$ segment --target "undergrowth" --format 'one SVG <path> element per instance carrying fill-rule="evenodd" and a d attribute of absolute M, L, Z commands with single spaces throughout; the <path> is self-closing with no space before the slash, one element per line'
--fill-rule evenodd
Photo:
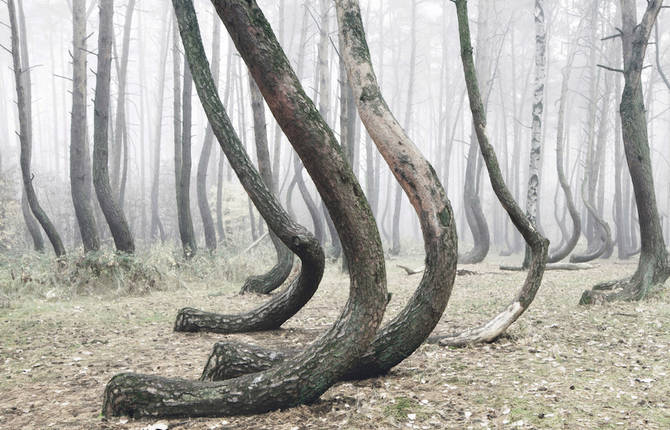
<path fill-rule="evenodd" d="M 231 247 L 223 248 L 212 253 L 202 249 L 192 259 L 184 259 L 180 249 L 170 245 L 159 245 L 133 255 L 117 253 L 109 249 L 92 253 L 71 253 L 58 260 L 53 255 L 34 252 L 25 252 L 20 254 L 0 253 L 0 306 L 21 298 L 35 298 L 59 300 L 81 295 L 142 295 L 150 292 L 183 288 L 186 283 L 197 282 L 211 283 L 214 288 L 220 281 L 243 282 L 249 275 L 263 273 L 257 261 L 273 261 L 272 249 L 265 243 L 241 255 L 239 250 Z"/>

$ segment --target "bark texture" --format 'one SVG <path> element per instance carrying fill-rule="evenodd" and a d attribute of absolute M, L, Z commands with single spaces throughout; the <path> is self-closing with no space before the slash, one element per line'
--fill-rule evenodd
<path fill-rule="evenodd" d="M 540 178 L 542 143 L 542 123 L 544 107 L 546 72 L 546 28 L 544 8 L 544 0 L 535 0 L 534 18 L 535 24 L 535 63 L 534 90 L 532 112 L 532 124 L 530 157 L 529 174 L 526 204 L 526 213 L 531 223 L 536 226 L 537 224 L 538 203 L 540 188 Z M 525 269 L 531 267 L 532 253 L 527 243 L 523 265 Z"/>
<path fill-rule="evenodd" d="M 79 229 L 85 252 L 97 251 L 100 247 L 100 243 L 91 199 L 92 193 L 91 161 L 88 144 L 86 107 L 87 103 L 87 82 L 86 9 L 85 0 L 73 0 L 72 6 L 73 14 L 73 50 L 72 54 L 73 68 L 73 80 L 71 124 L 70 167 L 71 194 Z"/>
<path fill-rule="evenodd" d="M 622 27 L 621 32 L 625 83 L 621 97 L 620 110 L 624 148 L 633 185 L 639 221 L 641 244 L 641 251 L 637 270 L 630 280 L 610 282 L 597 285 L 591 290 L 584 291 L 580 304 L 590 304 L 618 300 L 640 300 L 646 297 L 658 286 L 664 283 L 670 275 L 670 265 L 662 231 L 655 193 L 644 103 L 641 81 L 641 73 L 650 35 L 663 4 L 663 0 L 650 0 L 641 21 L 637 21 L 636 4 L 634 0 L 621 0 Z"/>
<path fill-rule="evenodd" d="M 537 231 L 529 216 L 525 215 L 505 184 L 494 149 L 489 143 L 486 131 L 486 116 L 479 89 L 472 52 L 468 19 L 467 0 L 455 0 L 457 10 L 461 50 L 461 54 L 472 114 L 480 148 L 488 170 L 490 180 L 496 195 L 516 227 L 522 235 L 530 251 L 530 264 L 524 284 L 511 303 L 501 312 L 484 325 L 453 335 L 432 337 L 429 341 L 438 342 L 442 345 L 457 346 L 483 342 L 491 342 L 500 336 L 510 325 L 516 321 L 531 304 L 541 284 L 547 257 L 549 241 Z"/>
<path fill-rule="evenodd" d="M 332 133 L 302 89 L 261 10 L 253 0 L 214 0 L 214 4 L 278 122 L 304 162 L 333 217 L 351 265 L 351 296 L 339 319 L 327 333 L 294 358 L 263 372 L 220 382 L 196 382 L 133 374 L 118 375 L 111 380 L 105 391 L 103 410 L 104 415 L 161 416 L 214 416 L 258 413 L 314 401 L 346 372 L 368 348 L 381 321 L 385 307 L 386 285 L 382 246 L 370 208 Z M 204 57 L 195 11 L 190 0 L 173 0 L 187 52 L 197 51 Z M 200 63 L 191 54 L 193 67 L 201 67 L 206 79 L 197 86 L 203 106 L 215 100 L 223 118 L 217 119 L 228 124 L 205 60 Z M 289 234 L 286 241 L 296 248 L 305 242 L 314 243 Z M 222 141 L 226 136 L 216 136 Z"/>
<path fill-rule="evenodd" d="M 110 185 L 108 165 L 108 139 L 110 100 L 110 90 L 113 28 L 113 0 L 101 2 L 100 9 L 96 82 L 96 87 L 94 105 L 94 140 L 93 163 L 93 182 L 98 200 L 115 242 L 116 249 L 122 252 L 133 253 L 135 248 L 134 241 L 124 214 L 114 196 Z"/>

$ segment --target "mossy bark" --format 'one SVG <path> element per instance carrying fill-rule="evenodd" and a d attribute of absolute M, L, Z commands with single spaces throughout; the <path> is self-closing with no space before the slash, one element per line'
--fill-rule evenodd
<path fill-rule="evenodd" d="M 331 214 L 341 237 L 345 253 L 351 264 L 350 298 L 341 315 L 329 331 L 298 355 L 266 371 L 221 382 L 203 382 L 168 379 L 155 376 L 124 374 L 113 377 L 105 391 L 103 409 L 104 415 L 161 416 L 215 416 L 258 413 L 313 402 L 355 364 L 358 359 L 368 348 L 381 321 L 386 303 L 386 281 L 382 246 L 370 208 L 331 131 L 301 87 L 260 8 L 253 0 L 212 0 L 215 6 L 277 120 L 309 171 Z M 186 52 L 190 58 L 197 89 L 210 121 L 223 126 L 214 131 L 229 159 L 236 158 L 243 164 L 248 164 L 248 160 L 233 132 L 215 88 L 204 53 L 194 8 L 191 0 L 173 0 Z M 258 209 L 279 212 L 280 216 L 266 217 L 268 224 L 297 255 L 304 255 L 304 246 L 316 246 L 314 240 L 297 240 L 289 228 L 291 222 L 259 178 L 247 183 L 265 193 L 269 200 L 256 202 Z"/>

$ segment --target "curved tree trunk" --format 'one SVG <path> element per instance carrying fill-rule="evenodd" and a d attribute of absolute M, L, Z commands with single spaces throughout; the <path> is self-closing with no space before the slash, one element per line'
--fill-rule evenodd
<path fill-rule="evenodd" d="M 352 261 L 350 299 L 339 319 L 327 333 L 296 357 L 266 371 L 222 382 L 207 383 L 133 374 L 118 375 L 111 380 L 105 391 L 103 409 L 104 415 L 161 416 L 211 416 L 258 413 L 314 401 L 343 375 L 368 348 L 381 321 L 385 307 L 386 285 L 382 246 L 370 208 L 349 166 L 344 160 L 333 134 L 301 87 L 261 11 L 253 0 L 216 0 L 215 6 L 283 130 L 305 163 L 336 223 L 347 257 Z M 191 59 L 203 106 L 210 104 L 220 113 L 218 118 L 210 117 L 210 121 L 226 124 L 232 131 L 213 84 L 199 35 L 196 15 L 190 0 L 174 0 L 187 53 Z M 320 249 L 310 235 L 304 232 L 302 238 L 283 228 L 291 222 L 286 216 L 282 222 L 268 216 L 267 220 L 278 235 L 301 256 L 301 245 L 309 244 L 314 249 Z M 259 180 L 256 185 L 266 193 L 268 201 L 256 201 L 259 207 L 275 204 L 275 212 L 285 213 Z M 222 142 L 228 136 L 216 135 Z M 238 153 L 243 151 L 237 141 Z"/>
<path fill-rule="evenodd" d="M 32 213 L 25 192 L 25 187 L 22 187 L 21 205 L 22 213 L 28 231 L 33 242 L 33 249 L 38 252 L 44 252 L 45 245 L 39 224 Z"/>
<path fill-rule="evenodd" d="M 11 42 L 11 49 L 16 89 L 20 131 L 19 135 L 21 147 L 20 156 L 20 164 L 22 175 L 22 181 L 26 199 L 33 214 L 45 232 L 51 243 L 55 253 L 59 257 L 64 256 L 66 252 L 59 234 L 39 202 L 32 183 L 33 177 L 31 170 L 32 148 L 32 131 L 31 84 L 25 24 L 21 10 L 19 18 L 21 22 L 21 37 L 19 37 L 19 27 L 14 0 L 9 0 L 7 4 L 10 20 Z"/>
<path fill-rule="evenodd" d="M 573 62 L 576 54 L 576 49 L 572 49 L 566 65 L 562 71 L 562 83 L 557 125 L 556 154 L 556 164 L 559 184 L 563 191 L 569 214 L 572 221 L 573 227 L 571 235 L 567 237 L 562 247 L 549 254 L 548 259 L 548 263 L 555 263 L 564 259 L 572 252 L 578 243 L 581 232 L 581 220 L 580 215 L 575 206 L 571 188 L 565 174 L 564 163 L 564 141 L 565 115 L 569 85 Z"/>
<path fill-rule="evenodd" d="M 92 192 L 91 164 L 87 132 L 87 115 L 86 111 L 87 97 L 86 20 L 85 11 L 86 7 L 85 0 L 74 0 L 72 4 L 73 16 L 73 81 L 71 123 L 70 170 L 71 193 L 76 216 L 85 252 L 98 251 L 100 244 L 91 200 Z"/>
<path fill-rule="evenodd" d="M 206 245 L 208 250 L 212 252 L 216 250 L 217 246 L 216 232 L 207 194 L 207 172 L 213 144 L 214 136 L 210 125 L 208 122 L 206 129 L 204 141 L 200 155 L 197 171 L 197 193 L 198 205 L 203 227 Z M 220 21 L 214 17 L 213 31 L 212 54 L 212 63 L 211 65 L 213 78 L 218 87 L 220 68 L 220 38 L 221 40 Z"/>
<path fill-rule="evenodd" d="M 516 321 L 531 304 L 541 284 L 547 257 L 549 242 L 536 229 L 529 216 L 525 215 L 505 184 L 493 147 L 489 144 L 486 132 L 486 116 L 479 90 L 472 52 L 467 9 L 467 0 L 455 0 L 457 10 L 462 59 L 473 119 L 481 151 L 485 161 L 493 188 L 498 198 L 519 231 L 523 236 L 530 251 L 531 261 L 524 284 L 511 303 L 499 314 L 482 326 L 454 335 L 433 337 L 430 341 L 438 341 L 442 345 L 459 346 L 482 342 L 491 342 L 500 336 L 512 323 Z M 538 0 L 536 4 L 536 26 L 544 24 L 541 4 Z"/>
<path fill-rule="evenodd" d="M 114 196 L 110 185 L 108 165 L 108 137 L 110 102 L 110 90 L 112 51 L 113 23 L 113 0 L 100 3 L 100 25 L 98 41 L 98 56 L 96 78 L 96 87 L 94 105 L 94 140 L 93 163 L 93 182 L 98 200 L 115 242 L 116 249 L 122 252 L 133 253 L 135 248 L 134 241 L 124 214 Z"/>
<path fill-rule="evenodd" d="M 253 78 L 249 76 L 250 93 L 251 95 L 257 158 L 258 162 L 258 169 L 265 185 L 277 197 L 277 184 L 273 182 L 269 152 L 265 116 L 265 109 L 262 95 Z M 271 230 L 270 235 L 277 257 L 277 264 L 264 274 L 250 277 L 246 280 L 240 292 L 242 293 L 253 292 L 263 294 L 268 294 L 280 287 L 289 276 L 293 266 L 293 254 Z"/>
<path fill-rule="evenodd" d="M 478 189 L 476 185 L 477 167 L 477 159 L 479 156 L 478 146 L 476 143 L 476 135 L 471 140 L 466 167 L 464 193 L 464 206 L 466 218 L 469 227 L 472 234 L 474 244 L 472 249 L 458 258 L 460 264 L 474 264 L 482 262 L 488 253 L 490 245 L 490 236 L 488 226 L 481 205 Z"/>
<path fill-rule="evenodd" d="M 619 300 L 640 300 L 648 296 L 656 286 L 663 284 L 670 275 L 670 266 L 663 236 L 655 194 L 641 80 L 641 73 L 649 37 L 663 4 L 662 0 L 649 0 L 641 22 L 637 22 L 636 3 L 632 0 L 621 0 L 622 19 L 623 23 L 621 33 L 625 83 L 621 99 L 620 109 L 624 147 L 634 189 L 639 219 L 641 242 L 641 253 L 636 272 L 630 280 L 600 284 L 582 294 L 580 304 L 588 304 Z M 618 289 L 610 293 L 605 292 L 614 288 Z"/>
<path fill-rule="evenodd" d="M 584 205 L 592 219 L 596 223 L 600 233 L 598 236 L 598 243 L 592 250 L 588 251 L 584 254 L 573 254 L 570 259 L 570 263 L 583 263 L 591 261 L 600 257 L 604 254 L 611 243 L 611 232 L 609 226 L 600 216 L 587 195 L 586 188 L 586 175 L 588 175 L 588 170 L 586 168 L 585 179 L 582 183 L 582 200 Z"/>
<path fill-rule="evenodd" d="M 336 4 L 339 27 L 341 54 L 346 65 L 350 83 L 354 93 L 361 119 L 377 147 L 407 194 L 419 217 L 423 233 L 426 255 L 426 266 L 421 283 L 405 308 L 392 320 L 379 331 L 371 346 L 352 369 L 346 373 L 345 379 L 359 379 L 382 375 L 414 352 L 431 332 L 439 320 L 447 304 L 456 274 L 457 250 L 456 229 L 450 203 L 436 173 L 395 119 L 384 100 L 375 76 L 367 46 L 358 1 L 338 0 Z M 276 352 L 253 346 L 227 342 L 216 344 L 200 379 L 207 380 L 221 380 L 267 369 L 295 354 L 294 352 Z"/>

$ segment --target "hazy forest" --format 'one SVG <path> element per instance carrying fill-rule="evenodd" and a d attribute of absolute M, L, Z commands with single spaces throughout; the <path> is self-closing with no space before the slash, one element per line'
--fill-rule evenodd
<path fill-rule="evenodd" d="M 655 0 L 0 0 L 0 429 L 284 429 L 599 428 L 670 429 L 670 290 L 670 4 Z"/>

